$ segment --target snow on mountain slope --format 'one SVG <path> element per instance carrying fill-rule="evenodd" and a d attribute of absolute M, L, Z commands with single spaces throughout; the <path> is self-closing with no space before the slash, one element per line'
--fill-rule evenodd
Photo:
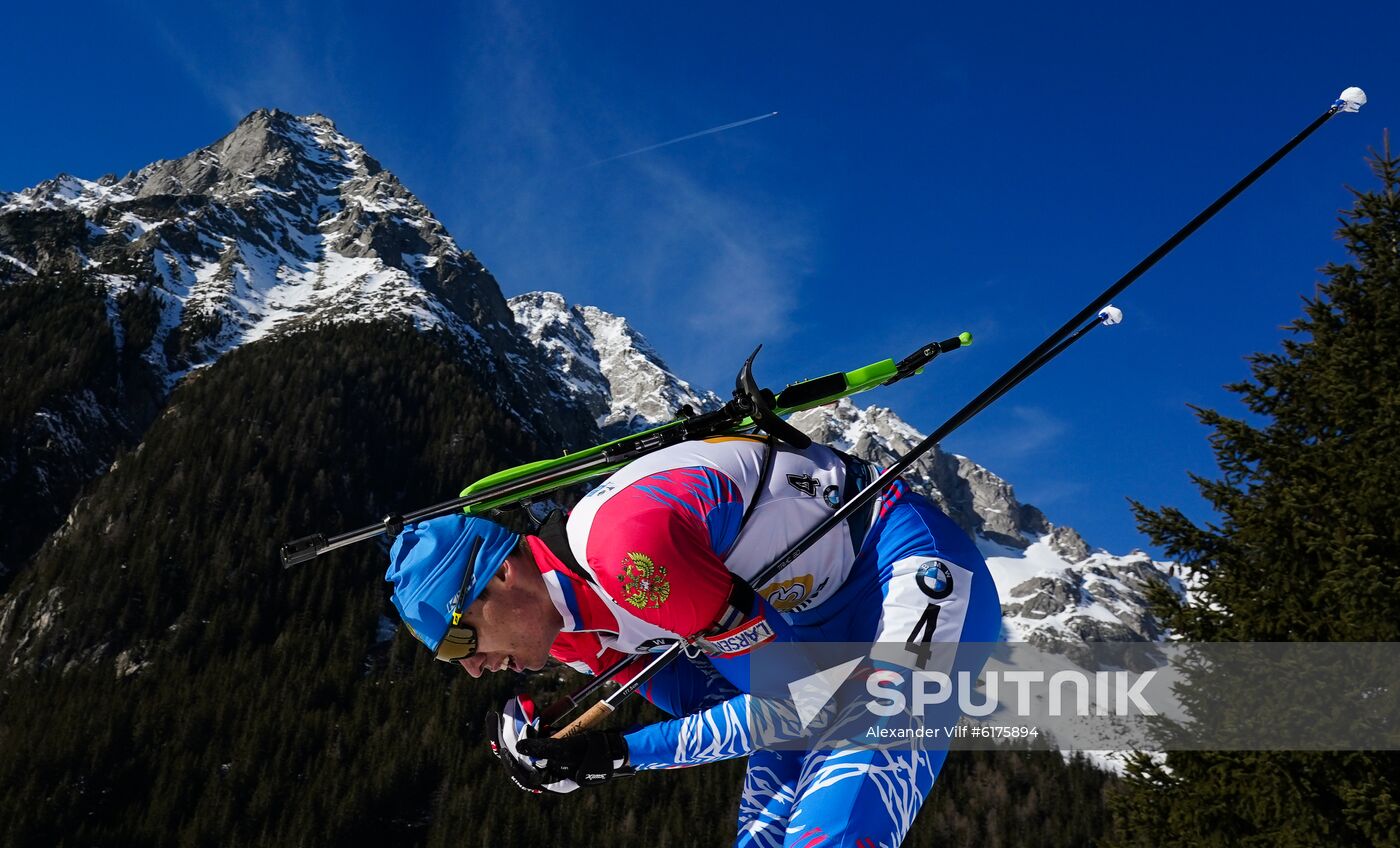
<path fill-rule="evenodd" d="M 571 392 L 588 408 L 606 438 L 616 438 L 673 418 L 677 410 L 688 404 L 698 413 L 719 407 L 721 401 L 713 392 L 697 390 L 669 369 L 650 345 L 625 319 L 590 306 L 569 306 L 559 293 L 535 292 L 511 298 L 508 303 L 530 341 L 538 347 L 555 373 L 563 377 Z"/>
<path fill-rule="evenodd" d="M 1002 600 L 1006 638 L 1048 646 L 1083 641 L 1156 641 L 1164 636 L 1145 599 L 1149 583 L 1164 583 L 1180 593 L 1183 587 L 1170 574 L 1170 563 L 1157 563 L 1139 551 L 1120 556 L 1092 549 L 1073 528 L 1051 524 L 1039 509 L 1019 501 L 1009 483 L 968 458 L 934 448 L 905 475 L 912 487 L 931 498 L 973 538 L 990 566 Z M 861 410 L 846 398 L 836 404 L 793 415 L 792 423 L 815 439 L 886 466 L 921 442 L 924 436 L 890 410 L 874 405 Z"/>

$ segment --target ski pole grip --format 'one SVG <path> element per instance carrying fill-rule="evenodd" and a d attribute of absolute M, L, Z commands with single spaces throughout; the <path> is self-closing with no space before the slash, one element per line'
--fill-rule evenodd
<path fill-rule="evenodd" d="M 560 739 L 590 731 L 603 722 L 614 710 L 613 706 L 605 700 L 598 702 L 574 721 L 553 735 L 553 738 Z"/>
<path fill-rule="evenodd" d="M 280 553 L 284 569 L 288 568 L 314 560 L 327 545 L 326 537 L 320 533 L 292 541 L 282 546 Z"/>

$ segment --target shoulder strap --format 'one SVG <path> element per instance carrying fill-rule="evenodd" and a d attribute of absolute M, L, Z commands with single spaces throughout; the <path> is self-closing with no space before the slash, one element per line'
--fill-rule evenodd
<path fill-rule="evenodd" d="M 775 439 L 765 435 L 763 439 L 765 446 L 765 453 L 761 473 L 753 494 L 740 522 L 740 532 L 741 534 L 761 496 L 767 488 L 774 464 L 776 450 Z"/>
<path fill-rule="evenodd" d="M 760 498 L 766 490 L 771 476 L 777 450 L 777 440 L 765 434 L 754 439 L 761 440 L 765 445 L 765 452 L 760 475 L 753 492 L 743 513 L 740 522 L 734 541 L 730 546 L 729 550 L 733 550 L 748 527 L 749 521 Z"/>
<path fill-rule="evenodd" d="M 581 579 L 590 584 L 595 584 L 593 577 L 582 567 L 574 556 L 568 542 L 566 530 L 566 513 L 561 508 L 551 511 L 539 528 L 536 534 L 555 557 L 559 559 L 568 569 Z"/>

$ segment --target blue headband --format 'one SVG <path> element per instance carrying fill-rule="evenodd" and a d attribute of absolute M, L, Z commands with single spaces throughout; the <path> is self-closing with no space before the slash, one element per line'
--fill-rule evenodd
<path fill-rule="evenodd" d="M 489 520 L 457 514 L 405 526 L 390 549 L 390 563 L 384 578 L 393 585 L 392 600 L 402 619 L 416 638 L 435 652 L 450 626 L 452 611 L 464 612 L 480 595 L 516 546 L 519 536 Z M 476 554 L 474 562 L 468 561 L 474 550 Z"/>

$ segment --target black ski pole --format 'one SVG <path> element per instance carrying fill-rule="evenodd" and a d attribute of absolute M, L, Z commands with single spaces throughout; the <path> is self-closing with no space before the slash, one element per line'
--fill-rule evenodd
<path fill-rule="evenodd" d="M 1353 87 L 1344 90 L 1339 98 L 1321 115 L 1207 207 L 1061 327 L 928 436 L 815 527 L 750 582 L 760 587 L 806 552 L 819 539 L 867 505 L 921 457 L 942 440 L 1100 324 L 1117 322 L 1117 316 L 1104 310 L 1112 300 L 1205 223 L 1335 114 L 1356 111 L 1367 101 L 1361 89 Z M 557 734 L 561 736 L 585 731 L 616 708 L 616 704 L 640 687 L 641 683 L 682 652 L 684 645 L 678 642 L 649 663 L 642 673 Z"/>
<path fill-rule="evenodd" d="M 677 641 L 661 652 L 653 655 L 641 655 L 636 661 L 647 660 L 644 668 L 629 682 L 596 703 L 567 726 L 554 733 L 553 738 L 562 738 L 589 731 L 617 709 L 617 705 L 629 697 L 663 668 L 678 657 L 685 650 L 686 642 Z"/>
<path fill-rule="evenodd" d="M 539 717 L 541 727 L 551 727 L 579 706 L 588 695 L 610 682 L 611 678 L 638 659 L 637 655 L 627 655 L 603 670 L 578 689 L 569 693 L 541 712 Z"/>
<path fill-rule="evenodd" d="M 996 395 L 986 400 L 973 414 L 990 405 L 1037 371 L 1044 365 L 1058 356 L 1098 326 L 1119 324 L 1122 320 L 1122 311 L 1110 305 L 1104 308 L 1093 320 L 1048 352 L 1045 356 L 1022 369 L 1012 381 Z"/>

